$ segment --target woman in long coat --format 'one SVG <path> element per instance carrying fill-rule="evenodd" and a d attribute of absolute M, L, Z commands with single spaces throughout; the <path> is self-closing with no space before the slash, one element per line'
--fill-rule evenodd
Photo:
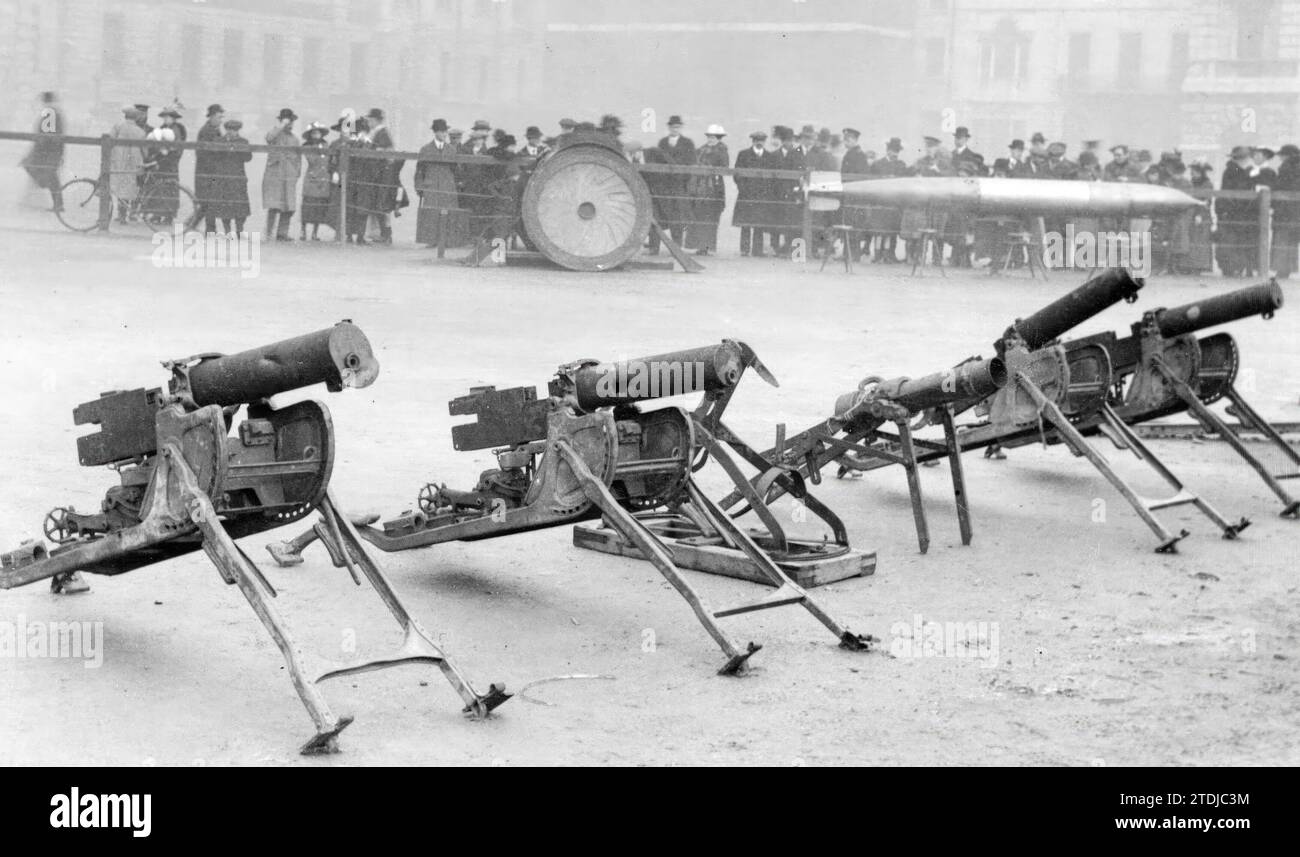
<path fill-rule="evenodd" d="M 302 156 L 296 151 L 273 151 L 268 153 L 262 183 L 262 207 L 268 211 L 265 233 L 268 240 L 273 234 L 278 241 L 289 241 L 290 223 L 297 203 L 297 187 L 302 168 Z M 290 108 L 284 108 L 279 113 L 276 127 L 266 135 L 266 143 L 272 147 L 296 148 L 301 144 L 291 128 L 298 117 Z"/>
<path fill-rule="evenodd" d="M 464 218 L 453 214 L 460 206 L 453 164 L 439 162 L 442 158 L 456 154 L 456 148 L 448 139 L 448 123 L 442 119 L 435 119 L 431 126 L 436 138 L 421 148 L 414 178 L 414 187 L 419 199 L 416 230 L 416 241 L 429 246 L 458 247 L 465 243 L 464 230 L 455 225 L 464 223 Z"/>
<path fill-rule="evenodd" d="M 303 133 L 303 145 L 315 151 L 304 155 L 305 169 L 302 185 L 302 198 L 300 212 L 301 240 L 307 240 L 307 227 L 312 226 L 311 237 L 315 242 L 319 240 L 318 230 L 321 224 L 328 224 L 329 203 L 331 194 L 331 177 L 329 165 L 330 158 L 324 139 L 329 130 L 320 123 L 313 123 Z"/>
<path fill-rule="evenodd" d="M 224 151 L 215 153 L 212 165 L 212 192 L 215 197 L 210 207 L 212 216 L 222 219 L 224 232 L 242 233 L 250 210 L 245 164 L 252 160 L 252 153 L 248 151 Z M 248 146 L 248 141 L 239 133 L 243 123 L 239 120 L 229 120 L 224 123 L 225 132 L 221 142 L 235 146 Z"/>
<path fill-rule="evenodd" d="M 115 146 L 111 149 L 109 164 L 111 193 L 118 201 L 118 223 L 125 223 L 132 203 L 137 199 L 139 192 L 138 176 L 145 162 L 145 149 L 138 146 Z M 132 107 L 123 111 L 124 119 L 114 127 L 111 136 L 120 140 L 143 140 L 146 134 L 138 125 L 140 113 Z"/>
<path fill-rule="evenodd" d="M 688 180 L 688 194 L 691 200 L 692 217 L 687 236 L 688 247 L 695 250 L 697 255 L 706 255 L 717 250 L 719 221 L 725 206 L 725 186 L 721 172 L 704 175 L 689 175 Z M 697 150 L 697 166 L 727 168 L 730 164 L 728 149 L 722 139 L 725 135 L 724 127 L 714 124 L 706 129 L 706 142 Z"/>

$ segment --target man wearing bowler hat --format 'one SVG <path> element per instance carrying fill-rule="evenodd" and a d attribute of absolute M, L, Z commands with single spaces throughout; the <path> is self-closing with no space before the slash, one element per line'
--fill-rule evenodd
<path fill-rule="evenodd" d="M 867 178 L 871 165 L 860 145 L 860 133 L 856 128 L 846 127 L 841 130 L 845 149 L 840 168 L 842 182 L 849 182 Z M 860 206 L 853 206 L 846 203 L 841 205 L 842 221 L 844 225 L 851 227 L 853 231 L 846 235 L 846 252 L 851 252 L 853 260 L 859 260 L 867 249 L 868 209 Z"/>
<path fill-rule="evenodd" d="M 692 209 L 688 191 L 689 176 L 685 174 L 667 174 L 664 184 L 663 214 L 667 221 L 661 224 L 669 233 L 675 243 L 682 245 L 686 229 L 692 218 Z M 684 123 L 679 115 L 671 115 L 668 121 L 668 134 L 659 140 L 657 147 L 664 155 L 667 164 L 682 166 L 696 166 L 696 144 L 682 133 Z"/>
<path fill-rule="evenodd" d="M 267 145 L 288 151 L 272 151 L 268 153 L 262 184 L 262 203 L 267 212 L 265 235 L 268 239 L 273 235 L 277 241 L 292 241 L 289 231 L 298 196 L 297 188 L 302 169 L 302 156 L 296 150 L 301 144 L 291 128 L 298 117 L 291 108 L 285 107 L 278 113 L 276 126 L 265 136 Z"/>
<path fill-rule="evenodd" d="M 763 256 L 763 218 L 769 183 L 767 179 L 744 175 L 738 172 L 734 176 L 737 193 L 736 202 L 733 211 L 733 225 L 740 228 L 740 255 Z M 768 135 L 760 129 L 749 134 L 750 145 L 738 152 L 734 165 L 737 170 L 762 169 L 766 153 L 764 145 Z"/>
<path fill-rule="evenodd" d="M 194 182 L 196 202 L 203 215 L 206 233 L 217 233 L 216 217 L 211 213 L 213 203 L 217 202 L 218 194 L 217 172 L 221 167 L 221 153 L 199 149 L 195 155 L 195 178 Z M 225 115 L 221 104 L 213 104 L 208 107 L 204 124 L 197 133 L 196 142 L 211 144 L 221 142 L 223 135 L 222 126 Z"/>

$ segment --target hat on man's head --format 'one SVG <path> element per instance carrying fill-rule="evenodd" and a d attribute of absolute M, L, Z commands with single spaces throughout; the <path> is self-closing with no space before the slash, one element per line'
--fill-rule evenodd
<path fill-rule="evenodd" d="M 675 125 L 680 126 L 684 124 L 680 115 L 674 114 L 669 117 L 667 124 L 670 127 Z"/>
<path fill-rule="evenodd" d="M 852 137 L 857 138 L 862 135 L 858 129 L 850 127 L 846 127 L 842 129 L 842 135 L 845 137 Z"/>
<path fill-rule="evenodd" d="M 480 119 L 475 120 L 471 128 L 471 132 L 475 133 L 482 132 L 481 135 L 485 136 L 487 132 L 491 130 L 492 126 L 487 120 Z"/>
<path fill-rule="evenodd" d="M 385 116 L 383 109 L 377 108 L 372 108 L 367 112 L 366 117 L 382 122 Z"/>
<path fill-rule="evenodd" d="M 329 128 L 321 122 L 314 121 L 304 129 L 303 134 L 304 137 L 315 135 L 322 137 L 328 136 Z"/>
<path fill-rule="evenodd" d="M 457 128 L 452 128 L 449 132 L 449 136 L 454 139 L 463 137 L 464 133 L 463 129 Z"/>
<path fill-rule="evenodd" d="M 572 129 L 576 127 L 577 123 L 575 120 L 566 117 L 561 119 L 558 124 L 561 129 Z"/>
<path fill-rule="evenodd" d="M 1046 139 L 1042 132 L 1035 132 L 1032 136 L 1030 142 L 1036 144 L 1042 143 L 1046 143 Z"/>
<path fill-rule="evenodd" d="M 230 119 L 223 122 L 223 127 L 231 131 L 237 131 L 243 128 L 243 121 L 236 119 Z"/>
<path fill-rule="evenodd" d="M 291 108 L 285 107 L 280 110 L 276 121 L 281 121 L 287 119 L 296 121 L 299 117 L 294 112 Z"/>
<path fill-rule="evenodd" d="M 970 134 L 969 129 L 965 126 L 960 126 L 955 129 L 954 136 L 956 138 L 970 138 Z"/>
<path fill-rule="evenodd" d="M 166 107 L 159 112 L 159 117 L 170 117 L 178 119 L 182 117 L 180 113 L 175 107 Z"/>
<path fill-rule="evenodd" d="M 1009 172 L 1011 168 L 1010 160 L 1007 158 L 997 158 L 993 163 L 992 168 L 994 172 L 1000 171 Z"/>
<path fill-rule="evenodd" d="M 777 140 L 788 141 L 794 139 L 794 132 L 790 127 L 782 125 L 776 125 L 773 129 L 773 135 Z"/>
<path fill-rule="evenodd" d="M 723 126 L 717 123 L 708 125 L 705 132 L 706 136 L 725 137 L 726 132 Z"/>
<path fill-rule="evenodd" d="M 1129 151 L 1128 147 L 1123 144 L 1116 144 L 1109 149 L 1110 153 L 1117 155 L 1127 155 Z"/>
<path fill-rule="evenodd" d="M 1063 155 L 1067 152 L 1067 145 L 1063 142 L 1058 141 L 1050 144 L 1047 148 L 1048 154 Z"/>
<path fill-rule="evenodd" d="M 830 129 L 827 127 L 822 127 L 818 132 L 817 138 L 820 143 L 828 144 L 831 140 L 832 136 Z"/>
<path fill-rule="evenodd" d="M 1016 138 L 1012 140 L 1008 147 L 1009 149 L 1014 150 L 1022 150 L 1025 148 L 1025 144 L 1024 140 Z"/>
<path fill-rule="evenodd" d="M 1244 145 L 1233 146 L 1229 156 L 1234 160 L 1237 159 L 1250 157 L 1251 153 L 1251 148 Z"/>
<path fill-rule="evenodd" d="M 431 125 L 431 130 L 435 132 L 444 132 L 448 130 L 448 124 L 446 120 L 441 118 L 436 118 Z"/>
<path fill-rule="evenodd" d="M 209 118 L 213 116 L 224 112 L 224 108 L 219 104 L 212 104 L 207 109 L 206 114 Z"/>
<path fill-rule="evenodd" d="M 752 140 L 758 142 L 762 142 L 767 140 L 768 134 L 761 130 L 751 132 L 748 136 Z"/>
<path fill-rule="evenodd" d="M 1269 159 L 1273 158 L 1276 154 L 1274 150 L 1263 146 L 1254 147 L 1253 152 L 1264 154 L 1265 158 Z"/>
<path fill-rule="evenodd" d="M 815 127 L 811 124 L 806 124 L 801 128 L 799 136 L 802 137 L 815 137 L 817 133 Z"/>
<path fill-rule="evenodd" d="M 149 104 L 142 104 L 138 103 L 133 105 L 135 109 L 143 113 L 147 113 L 150 108 Z"/>
<path fill-rule="evenodd" d="M 1293 144 L 1288 143 L 1281 146 L 1278 151 L 1278 155 L 1284 157 L 1300 157 L 1300 148 Z"/>
<path fill-rule="evenodd" d="M 886 152 L 901 152 L 903 148 L 903 145 L 899 137 L 893 137 L 888 140 L 886 147 Z"/>
<path fill-rule="evenodd" d="M 528 126 L 525 132 L 525 139 L 532 139 L 541 138 L 543 134 L 538 126 Z"/>
<path fill-rule="evenodd" d="M 923 137 L 924 143 L 928 146 L 934 146 L 938 145 L 942 142 L 936 137 L 927 135 Z"/>

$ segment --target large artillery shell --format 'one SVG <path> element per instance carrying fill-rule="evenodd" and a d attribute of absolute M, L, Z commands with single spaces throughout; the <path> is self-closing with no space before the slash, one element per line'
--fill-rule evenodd
<path fill-rule="evenodd" d="M 1179 190 L 1153 184 L 1082 181 L 1036 181 L 1001 178 L 947 177 L 914 177 L 855 181 L 842 185 L 841 198 L 852 204 L 967 211 L 972 213 L 1035 216 L 1150 216 L 1175 215 L 1203 203 Z"/>

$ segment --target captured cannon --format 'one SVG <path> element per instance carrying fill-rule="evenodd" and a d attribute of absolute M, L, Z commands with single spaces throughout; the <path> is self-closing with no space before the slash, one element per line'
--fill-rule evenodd
<path fill-rule="evenodd" d="M 1064 443 L 1074 455 L 1084 457 L 1115 487 L 1158 538 L 1157 552 L 1172 552 L 1188 532 L 1173 533 L 1154 515 L 1157 510 L 1191 504 L 1216 525 L 1225 539 L 1234 539 L 1250 523 L 1245 519 L 1232 524 L 1204 499 L 1187 488 L 1115 413 L 1108 398 L 1116 379 L 1112 354 L 1102 342 L 1081 342 L 1074 348 L 1058 342 L 1063 333 L 1122 300 L 1132 302 L 1144 283 L 1121 268 L 1105 271 L 1033 315 L 1011 324 L 993 346 L 1005 363 L 1010 383 L 990 397 L 956 403 L 955 414 L 973 408 L 980 421 L 956 432 L 956 447 L 964 451 L 983 448 L 989 457 L 999 449 L 1036 443 Z M 1104 422 L 1116 444 L 1133 452 L 1175 490 L 1169 497 L 1152 499 L 1140 496 L 1083 435 Z M 918 455 L 921 462 L 953 454 L 952 439 Z M 875 461 L 858 461 L 858 466 L 868 470 L 884 465 Z"/>
<path fill-rule="evenodd" d="M 485 260 L 495 245 L 503 248 L 514 233 L 551 262 L 571 270 L 587 272 L 608 271 L 630 262 L 640 251 L 652 229 L 659 231 L 660 239 L 687 272 L 704 269 L 677 246 L 655 223 L 652 195 L 643 177 L 627 158 L 617 138 L 601 131 L 575 131 L 560 136 L 557 146 L 530 164 L 506 166 L 507 176 L 498 184 L 500 204 L 491 226 L 467 261 L 476 264 Z"/>
<path fill-rule="evenodd" d="M 963 545 L 971 542 L 971 532 L 961 460 L 955 444 L 952 402 L 985 398 L 1005 386 L 1008 374 L 1001 358 L 985 360 L 972 359 L 950 370 L 916 379 L 907 378 L 883 379 L 872 375 L 862 380 L 855 391 L 838 397 L 832 417 L 787 439 L 779 429 L 774 447 L 758 456 L 771 467 L 787 468 L 818 484 L 821 469 L 832 463 L 838 463 L 840 476 L 852 470 L 864 470 L 866 460 L 899 465 L 905 467 L 920 551 L 926 554 L 930 540 L 919 478 L 917 448 L 939 448 L 912 435 L 910 421 L 923 412 L 936 411 L 948 438 L 949 462 Z M 754 489 L 762 488 L 765 502 L 770 503 L 785 490 L 780 483 L 755 481 Z M 734 491 L 720 502 L 726 510 L 746 499 L 742 491 Z M 880 429 L 891 422 L 896 427 L 893 435 Z M 739 516 L 749 509 L 748 503 L 734 513 Z"/>
<path fill-rule="evenodd" d="M 534 387 L 480 387 L 449 403 L 451 415 L 476 415 L 475 422 L 453 426 L 452 441 L 457 450 L 493 449 L 499 467 L 483 472 L 472 490 L 456 490 L 430 482 L 421 490 L 415 507 L 375 527 L 373 518 L 360 522 L 359 536 L 384 551 L 408 550 L 451 541 L 472 541 L 602 518 L 638 555 L 651 561 L 688 604 L 727 657 L 720 674 L 738 674 L 759 645 L 737 646 L 716 621 L 724 616 L 794 604 L 805 606 L 849 650 L 865 650 L 871 638 L 851 633 L 829 616 L 783 569 L 773 556 L 797 560 L 799 543 L 784 536 L 774 515 L 762 516 L 769 529 L 760 539 L 739 528 L 697 486 L 691 474 L 712 457 L 739 483 L 748 485 L 712 430 L 721 425 L 719 417 L 747 367 L 776 382 L 744 343 L 725 341 L 716 345 L 620 363 L 577 362 L 560 367 L 542 399 Z M 775 586 L 777 590 L 755 601 L 723 609 L 710 608 L 679 570 L 691 553 L 642 517 L 664 507 L 683 515 L 715 541 L 712 561 L 723 553 L 731 564 L 744 564 L 747 577 Z M 318 525 L 291 541 L 268 545 L 269 552 L 282 565 L 302 563 L 302 551 L 316 539 L 322 541 L 337 565 L 348 550 L 329 528 Z M 644 411 L 640 406 L 661 398 L 693 392 L 704 393 L 704 401 L 694 414 L 673 405 Z M 824 509 L 837 534 L 833 551 L 849 553 L 843 525 Z M 818 554 L 821 548 L 813 543 L 803 553 Z"/>
<path fill-rule="evenodd" d="M 437 664 L 464 700 L 468 714 L 484 716 L 507 697 L 495 684 L 486 696 L 478 694 L 410 614 L 379 568 L 366 555 L 351 523 L 338 513 L 329 485 L 336 453 L 330 411 L 314 399 L 274 408 L 268 397 L 324 382 L 329 391 L 370 386 L 380 368 L 361 329 L 346 321 L 324 330 L 233 355 L 205 354 L 162 364 L 172 373 L 168 387 L 110 392 L 73 410 L 76 425 L 96 424 L 100 431 L 77 439 L 79 459 L 83 466 L 108 466 L 117 472 L 121 483 L 109 489 L 99 512 L 82 514 L 70 508 L 56 509 L 45 518 L 45 533 L 55 547 L 29 543 L 0 558 L 0 588 L 8 589 L 50 578 L 57 592 L 68 576 L 84 572 L 112 576 L 202 549 L 227 584 L 237 585 L 282 652 L 298 694 L 316 726 L 316 733 L 301 749 L 306 754 L 337 751 L 337 736 L 354 718 L 334 715 L 317 684 L 324 680 L 406 663 Z M 364 574 L 403 628 L 406 642 L 397 653 L 371 660 L 331 666 L 316 677 L 309 676 L 303 656 L 271 599 L 277 592 L 234 540 L 305 518 L 319 511 L 322 526 L 349 549 L 349 569 L 358 585 Z"/>
<path fill-rule="evenodd" d="M 1126 424 L 1132 425 L 1186 410 L 1208 431 L 1224 439 L 1257 473 L 1283 504 L 1281 516 L 1295 518 L 1300 514 L 1300 502 L 1279 483 L 1293 474 L 1274 474 L 1242 441 L 1230 425 L 1208 406 L 1225 397 L 1230 402 L 1228 409 L 1244 426 L 1258 431 L 1294 465 L 1300 466 L 1300 457 L 1243 397 L 1234 385 L 1239 366 L 1239 352 L 1234 338 L 1224 331 L 1199 339 L 1193 334 L 1211 327 L 1255 316 L 1270 319 L 1283 304 L 1283 292 L 1274 280 L 1170 309 L 1162 308 L 1145 312 L 1126 338 L 1107 332 L 1064 342 L 1067 352 L 1101 345 L 1110 353 L 1115 378 L 1112 393 L 1113 411 Z M 1101 432 L 1113 437 L 1108 424 L 1095 422 L 1080 427 L 1086 433 Z"/>

